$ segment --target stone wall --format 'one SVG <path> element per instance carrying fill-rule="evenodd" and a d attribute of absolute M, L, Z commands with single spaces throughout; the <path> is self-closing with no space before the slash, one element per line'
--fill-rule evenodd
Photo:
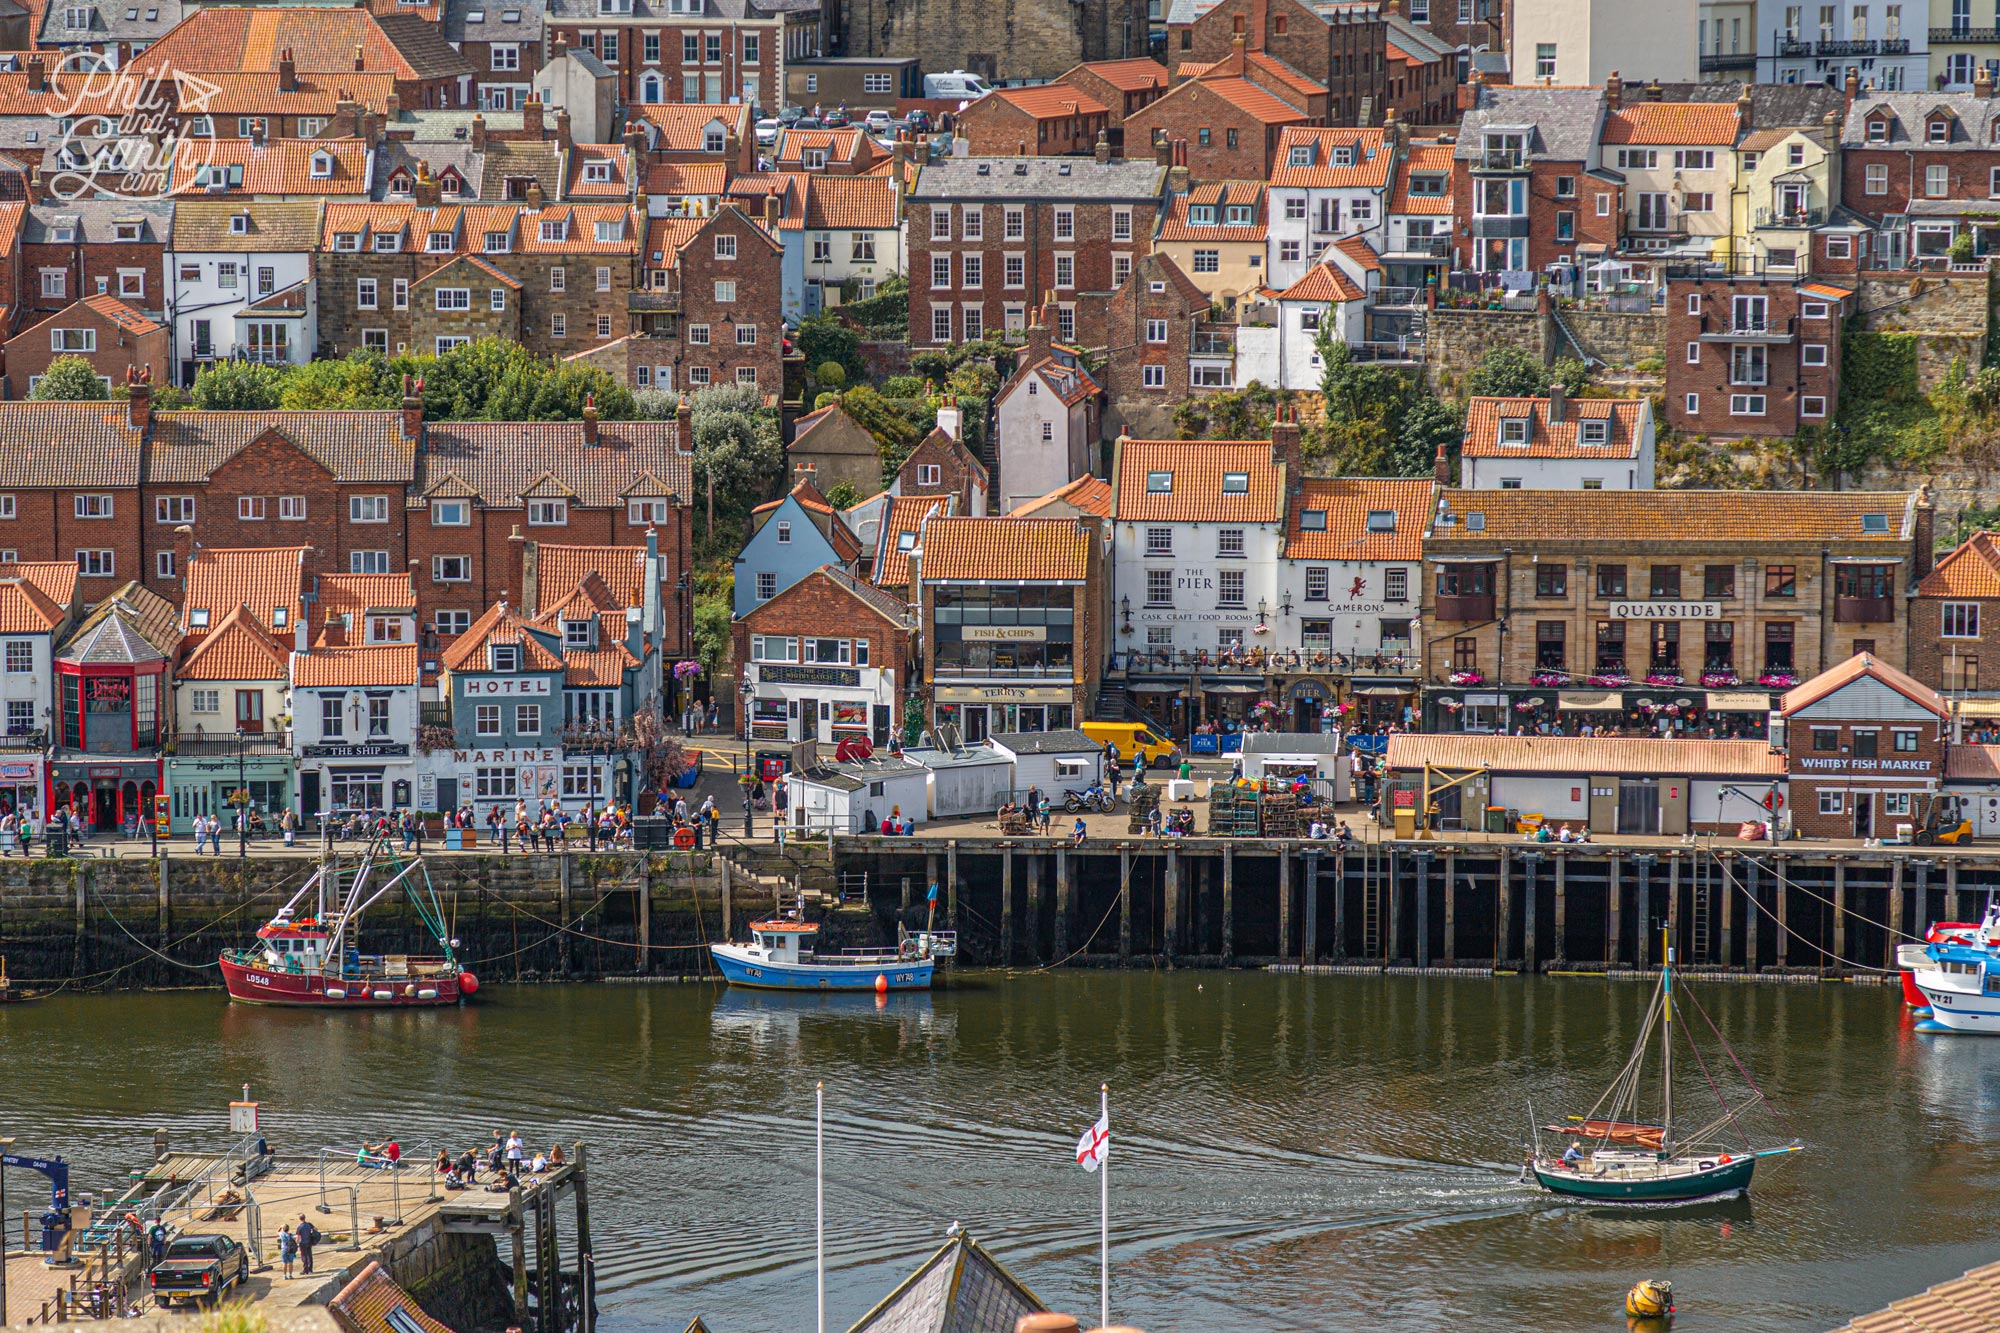
<path fill-rule="evenodd" d="M 1984 367 L 1991 298 L 1989 276 L 1924 273 L 1899 273 L 1863 278 L 1858 291 L 1857 307 L 1862 327 L 1875 332 L 1918 334 L 1918 374 L 1920 387 L 1927 392 L 1941 382 L 1956 360 L 1972 373 Z"/>
<path fill-rule="evenodd" d="M 1560 316 L 1589 355 L 1614 368 L 1630 368 L 1647 359 L 1660 360 L 1664 355 L 1666 320 L 1665 312 L 1622 313 L 1592 310 L 1564 310 Z"/>
<path fill-rule="evenodd" d="M 1426 337 L 1426 376 L 1433 391 L 1443 397 L 1464 397 L 1464 379 L 1489 351 L 1507 347 L 1547 361 L 1552 360 L 1552 320 L 1538 311 L 1503 311 L 1439 308 L 1428 313 Z"/>

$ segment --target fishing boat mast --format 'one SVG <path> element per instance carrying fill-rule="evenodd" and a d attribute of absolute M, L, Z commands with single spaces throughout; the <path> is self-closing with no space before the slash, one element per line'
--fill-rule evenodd
<path fill-rule="evenodd" d="M 1673 949 L 1668 941 L 1669 933 L 1663 928 L 1662 1014 L 1663 1054 L 1663 1114 L 1662 1153 L 1671 1153 L 1673 1149 L 1672 1050 L 1671 1028 L 1672 1020 L 1672 1001 L 1671 997 Z"/>

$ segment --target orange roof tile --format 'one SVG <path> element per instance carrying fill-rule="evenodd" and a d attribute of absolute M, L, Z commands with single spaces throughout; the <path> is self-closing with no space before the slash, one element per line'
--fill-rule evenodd
<path fill-rule="evenodd" d="M 1306 480 L 1291 502 L 1287 520 L 1285 556 L 1292 559 L 1362 561 L 1421 560 L 1424 529 L 1432 511 L 1433 481 L 1426 479 L 1331 478 Z M 1392 515 L 1392 527 L 1384 532 L 1371 527 L 1370 514 L 1385 512 Z M 1306 528 L 1304 520 L 1307 513 L 1320 514 L 1316 527 Z"/>
<path fill-rule="evenodd" d="M 721 196 L 729 186 L 728 167 L 718 161 L 693 163 L 676 162 L 656 163 L 647 166 L 645 176 L 647 194 L 673 197 L 699 196 L 712 198 Z"/>
<path fill-rule="evenodd" d="M 1115 516 L 1119 521 L 1210 522 L 1233 520 L 1256 523 L 1277 522 L 1285 510 L 1280 488 L 1280 468 L 1273 458 L 1271 444 L 1260 441 L 1183 441 L 1122 439 L 1117 446 L 1114 466 Z M 1157 474 L 1165 474 L 1167 489 L 1155 489 L 1149 482 Z M 1244 489 L 1229 490 L 1230 479 L 1241 475 Z"/>
<path fill-rule="evenodd" d="M 2000 542 L 1991 531 L 1981 530 L 1939 560 L 1934 569 L 1919 582 L 1918 591 L 1919 596 L 1947 598 L 2000 598 Z"/>
<path fill-rule="evenodd" d="M 50 601 L 59 607 L 69 607 L 75 598 L 78 568 L 73 561 L 56 561 L 52 562 L 0 562 L 0 580 L 16 579 L 32 584 Z"/>
<path fill-rule="evenodd" d="M 1300 96 L 1309 97 L 1328 93 L 1328 88 L 1264 52 L 1246 52 L 1244 58 L 1245 70 L 1255 70 Z M 1183 62 L 1176 68 L 1184 80 L 1199 78 L 1226 62 Z"/>
<path fill-rule="evenodd" d="M 472 69 L 436 32 L 436 25 L 402 14 L 379 18 L 363 8 L 271 5 L 239 8 L 209 7 L 190 14 L 180 24 L 130 62 L 132 71 L 213 72 L 274 71 L 283 52 L 290 50 L 298 73 L 329 74 L 381 72 L 409 82 L 470 74 Z M 362 69 L 356 70 L 357 46 Z"/>
<path fill-rule="evenodd" d="M 568 176 L 564 188 L 566 198 L 627 198 L 633 194 L 633 178 L 630 158 L 623 144 L 590 144 L 576 143 L 568 154 Z M 605 181 L 592 181 L 587 178 L 591 164 L 608 164 L 609 179 Z"/>
<path fill-rule="evenodd" d="M 176 90 L 183 109 L 197 109 L 212 116 L 333 115 L 342 100 L 355 102 L 379 115 L 386 112 L 388 99 L 395 91 L 396 76 L 387 72 L 355 72 L 350 68 L 335 74 L 298 74 L 293 91 L 279 92 L 279 74 L 275 69 L 232 72 L 212 71 L 196 75 L 176 74 Z"/>
<path fill-rule="evenodd" d="M 337 616 L 347 615 L 357 627 L 369 612 L 413 612 L 417 605 L 410 573 L 398 574 L 327 574 L 318 577 L 318 599 L 313 609 L 314 631 Z"/>
<path fill-rule="evenodd" d="M 1886 492 L 1660 490 L 1648 491 L 1452 491 L 1447 495 L 1457 523 L 1434 526 L 1426 541 L 1441 547 L 1495 547 L 1511 541 L 1594 541 L 1643 542 L 1676 547 L 1691 543 L 1736 542 L 1744 544 L 1830 542 L 1885 548 L 1885 555 L 1910 539 L 1914 493 Z M 1467 521 L 1477 515 L 1479 528 Z M 1885 530 L 1874 530 L 1878 518 Z"/>
<path fill-rule="evenodd" d="M 15 566 L 0 565 L 0 633 L 17 634 L 50 633 L 66 618 L 66 604 L 60 604 L 28 578 L 7 577 L 6 571 Z"/>
<path fill-rule="evenodd" d="M 727 133 L 738 134 L 748 131 L 748 105 L 730 106 L 702 103 L 640 103 L 630 107 L 632 119 L 645 125 L 655 132 L 652 150 L 658 152 L 705 152 L 705 132 L 710 125 L 719 121 Z M 718 152 L 715 156 L 719 162 L 723 155 Z"/>
<path fill-rule="evenodd" d="M 1358 233 L 1338 239 L 1333 246 L 1354 261 L 1364 271 L 1379 271 L 1383 268 L 1380 257 L 1367 240 Z"/>
<path fill-rule="evenodd" d="M 327 1303 L 327 1309 L 345 1333 L 407 1333 L 413 1326 L 416 1333 L 455 1333 L 452 1329 L 423 1310 L 420 1305 L 393 1281 L 377 1261 L 372 1260 Z M 392 1322 L 391 1314 L 400 1314 L 401 1318 Z"/>
<path fill-rule="evenodd" d="M 82 303 L 123 331 L 135 335 L 143 335 L 158 331 L 163 327 L 126 303 L 108 294 L 93 294 L 82 298 Z"/>
<path fill-rule="evenodd" d="M 441 660 L 445 670 L 453 672 L 483 672 L 489 670 L 486 649 L 492 643 L 521 645 L 522 670 L 551 671 L 563 669 L 561 659 L 530 632 L 519 614 L 505 601 L 491 607 L 468 627 L 445 652 Z"/>
<path fill-rule="evenodd" d="M 1846 300 L 1854 295 L 1853 291 L 1824 283 L 1803 283 L 1797 288 L 1802 294 L 1820 299 L 1837 302 Z"/>
<path fill-rule="evenodd" d="M 192 635 L 216 628 L 238 606 L 249 606 L 259 627 L 288 633 L 301 616 L 310 546 L 262 548 L 197 548 L 186 566 L 182 618 L 182 632 Z"/>
<path fill-rule="evenodd" d="M 855 177 L 814 176 L 808 183 L 803 225 L 816 229 L 894 229 L 898 224 L 898 206 L 890 178 L 873 176 Z"/>
<path fill-rule="evenodd" d="M 1132 92 L 1166 88 L 1170 80 L 1168 70 L 1158 62 L 1145 57 L 1129 59 L 1086 62 L 1075 68 L 1089 72 L 1122 91 Z M 1058 82 L 1066 81 L 1069 74 L 1065 74 Z"/>
<path fill-rule="evenodd" d="M 1582 399 L 1569 401 L 1562 422 L 1550 422 L 1548 398 L 1473 397 L 1468 404 L 1463 449 L 1464 456 L 1476 458 L 1635 458 L 1640 450 L 1639 423 L 1648 403 L 1641 399 Z M 1527 419 L 1528 437 L 1524 444 L 1502 444 L 1502 420 Z M 1583 422 L 1607 422 L 1603 444 L 1588 444 L 1583 441 Z"/>
<path fill-rule="evenodd" d="M 909 553 L 917 543 L 922 523 L 927 516 L 947 517 L 952 507 L 948 496 L 925 496 L 898 496 L 893 498 L 881 520 L 872 580 L 876 585 L 886 587 L 908 587 L 910 572 Z"/>
<path fill-rule="evenodd" d="M 1175 196 L 1161 228 L 1160 239 L 1164 241 L 1195 241 L 1264 243 L 1267 235 L 1263 182 L 1218 181 L 1200 184 L 1186 194 Z M 1232 224 L 1225 221 L 1228 207 L 1251 206 L 1253 222 Z M 1196 224 L 1190 221 L 1191 210 L 1197 206 L 1214 207 L 1216 222 Z"/>
<path fill-rule="evenodd" d="M 1309 188 L 1378 188 L 1386 186 L 1394 155 L 1384 151 L 1381 130 L 1288 126 L 1282 131 L 1270 184 L 1274 187 Z M 1290 164 L 1293 148 L 1311 149 L 1311 161 L 1308 165 L 1294 166 Z M 1349 152 L 1351 165 L 1333 165 L 1340 150 Z"/>
<path fill-rule="evenodd" d="M 1941 718 L 1949 717 L 1949 704 L 1941 693 L 1868 653 L 1859 653 L 1787 691 L 1783 697 L 1778 712 L 1788 717 L 1863 678 L 1873 679 Z"/>
<path fill-rule="evenodd" d="M 486 232 L 511 232 L 511 250 L 521 253 L 585 253 L 632 254 L 638 245 L 635 211 L 627 204 L 550 204 L 537 213 L 528 212 L 523 204 L 457 205 L 425 208 L 409 203 L 328 203 L 321 228 L 321 247 L 328 250 L 336 249 L 336 235 L 362 234 L 361 250 L 372 248 L 367 237 L 376 234 L 402 234 L 404 250 L 442 254 L 428 249 L 428 236 L 433 231 L 453 233 L 456 253 L 482 253 Z M 621 223 L 621 240 L 599 242 L 594 236 L 599 221 Z M 560 239 L 543 239 L 543 224 L 561 224 Z"/>
<path fill-rule="evenodd" d="M 1068 518 L 992 518 L 948 517 L 932 519 L 927 525 L 919 573 L 923 583 L 999 579 L 1078 582 L 1086 578 L 1094 534 L 1090 528 Z"/>
<path fill-rule="evenodd" d="M 175 674 L 179 680 L 225 681 L 248 680 L 281 680 L 289 678 L 287 653 L 279 648 L 248 606 L 237 605 L 216 626 L 186 639 L 189 646 Z"/>
<path fill-rule="evenodd" d="M 1739 114 L 1735 102 L 1667 103 L 1640 102 L 1606 113 L 1601 139 L 1604 144 L 1676 146 L 1681 145 L 1733 146 L 1739 129 Z"/>
<path fill-rule="evenodd" d="M 1309 301 L 1348 302 L 1362 299 L 1365 294 L 1331 259 L 1325 259 L 1310 269 L 1296 281 L 1276 296 L 1281 301 Z"/>
<path fill-rule="evenodd" d="M 537 546 L 538 569 L 535 614 L 539 615 L 567 601 L 594 573 L 614 603 L 600 603 L 600 608 L 612 604 L 621 608 L 643 606 L 645 547 L 637 546 L 542 545 Z"/>
<path fill-rule="evenodd" d="M 622 684 L 625 671 L 639 665 L 639 660 L 623 644 L 610 649 L 567 651 L 564 656 L 567 685 L 582 687 L 614 688 Z"/>
<path fill-rule="evenodd" d="M 1833 1333 L 1971 1333 L 2000 1325 L 2000 1262 L 1970 1270 L 1961 1277 L 1934 1285 L 1919 1294 L 1893 1302 L 1881 1311 L 1860 1316 Z"/>
<path fill-rule="evenodd" d="M 1182 86 L 1191 90 L 1196 87 L 1218 95 L 1233 107 L 1269 125 L 1289 125 L 1309 120 L 1307 112 L 1287 102 L 1260 86 L 1241 76 L 1206 76 L 1185 82 Z M 1180 94 L 1177 88 L 1169 97 Z"/>
<path fill-rule="evenodd" d="M 355 195 L 367 193 L 368 144 L 358 139 L 326 140 L 273 139 L 260 146 L 247 139 L 205 139 L 180 142 L 176 151 L 172 176 L 173 193 L 208 196 L 203 169 L 241 167 L 243 195 Z M 314 175 L 313 160 L 323 154 L 330 164 L 327 175 Z"/>
<path fill-rule="evenodd" d="M 1087 474 L 1044 496 L 1025 502 L 1009 513 L 1013 517 L 1029 517 L 1041 510 L 1059 504 L 1067 504 L 1098 517 L 1110 518 L 1112 506 L 1112 489 L 1107 481 Z"/>
<path fill-rule="evenodd" d="M 1453 209 L 1454 147 L 1448 144 L 1425 144 L 1411 147 L 1399 172 L 1389 212 L 1419 215 L 1449 215 Z M 1409 192 L 1412 174 L 1427 176 L 1442 176 L 1444 180 L 1443 193 L 1438 195 L 1414 195 Z"/>
<path fill-rule="evenodd" d="M 995 89 L 987 95 L 997 98 L 1025 114 L 1041 119 L 1055 119 L 1088 114 L 1108 114 L 1108 108 L 1092 96 L 1066 84 L 1053 83 L 1040 85 Z"/>

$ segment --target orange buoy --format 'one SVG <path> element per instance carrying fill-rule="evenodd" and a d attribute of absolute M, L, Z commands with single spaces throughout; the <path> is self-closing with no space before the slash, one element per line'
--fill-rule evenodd
<path fill-rule="evenodd" d="M 479 983 L 475 975 L 467 971 L 461 973 L 458 980 L 461 994 L 469 996 L 477 992 Z"/>
<path fill-rule="evenodd" d="M 886 994 L 889 988 L 886 975 L 878 974 L 875 983 L 875 989 L 878 994 Z"/>

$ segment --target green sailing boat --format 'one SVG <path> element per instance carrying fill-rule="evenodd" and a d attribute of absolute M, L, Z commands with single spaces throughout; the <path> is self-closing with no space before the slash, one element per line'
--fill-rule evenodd
<path fill-rule="evenodd" d="M 1742 1135 L 1739 1114 L 1765 1099 L 1760 1091 L 1741 1107 L 1732 1108 L 1710 1081 L 1721 1112 L 1691 1134 L 1677 1134 L 1674 1119 L 1675 984 L 1672 947 L 1664 948 L 1664 964 L 1640 1036 L 1624 1069 L 1590 1113 L 1543 1129 L 1570 1140 L 1560 1153 L 1544 1151 L 1539 1134 L 1528 1166 L 1541 1186 L 1553 1193 L 1596 1202 L 1642 1204 L 1684 1203 L 1747 1191 L 1758 1160 L 1801 1151 L 1801 1142 L 1770 1148 L 1724 1146 L 1714 1137 L 1729 1128 Z M 1657 1032 L 1659 1049 L 1660 1116 L 1657 1122 L 1638 1119 L 1641 1087 L 1648 1079 L 1648 1054 Z M 1716 1038 L 1740 1071 L 1743 1066 L 1717 1032 Z"/>

